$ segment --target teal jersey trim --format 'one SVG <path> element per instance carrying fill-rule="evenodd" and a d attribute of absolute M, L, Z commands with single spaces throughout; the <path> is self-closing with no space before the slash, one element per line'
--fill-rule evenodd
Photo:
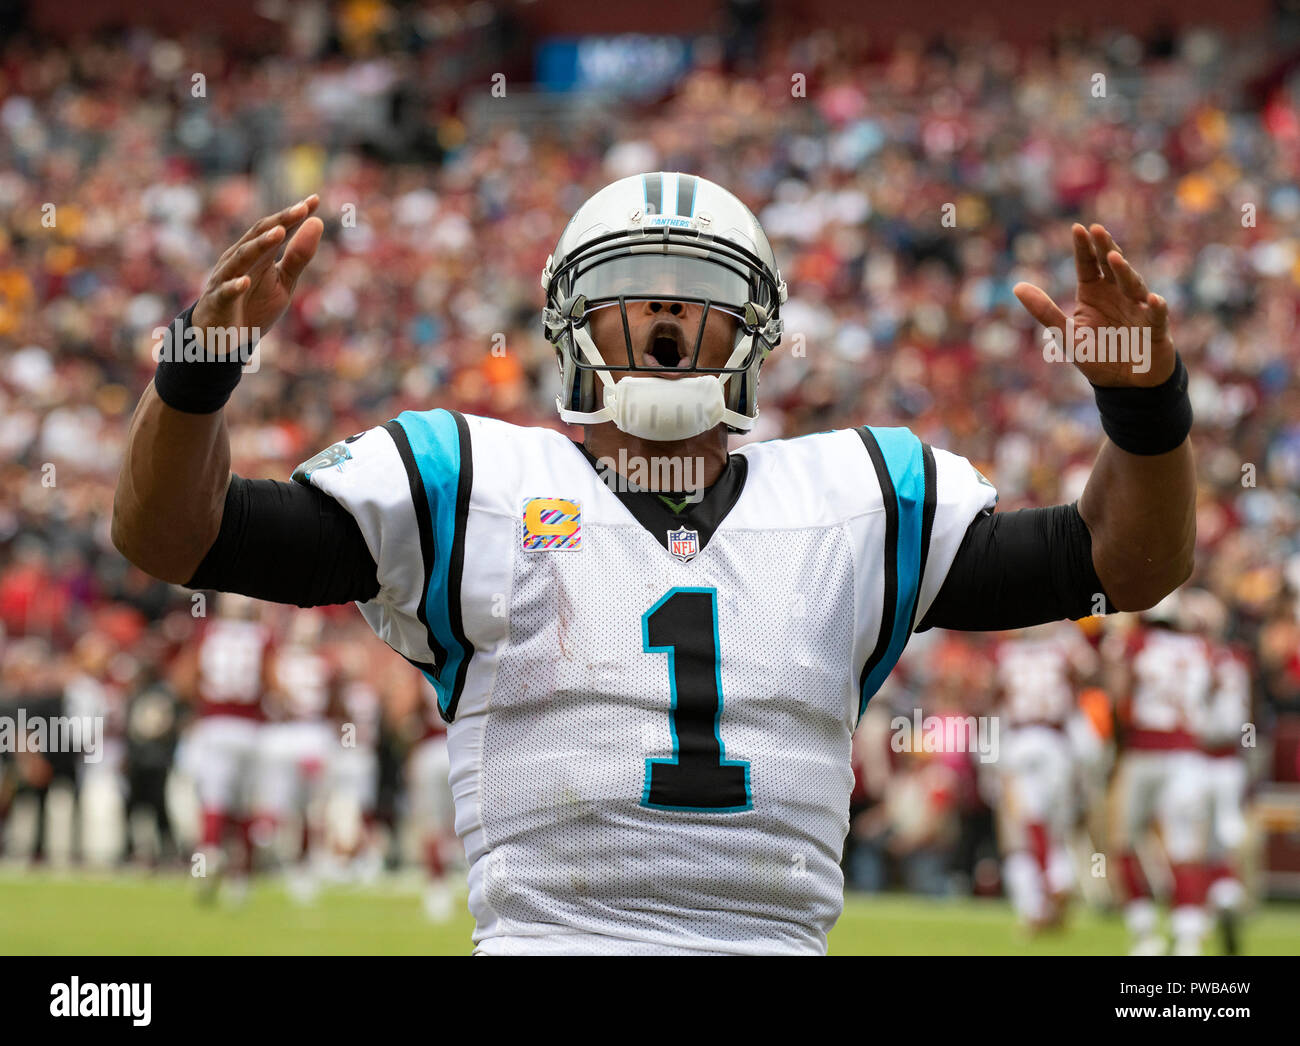
<path fill-rule="evenodd" d="M 434 672 L 422 669 L 437 691 L 440 711 L 446 721 L 452 721 L 473 649 L 463 631 L 460 590 L 464 558 L 464 538 L 472 476 L 472 466 L 467 423 L 459 413 L 440 409 L 426 412 L 404 411 L 396 420 L 406 434 L 426 500 L 431 533 L 432 561 L 424 564 L 427 580 L 419 615 L 428 630 L 435 651 L 441 650 L 445 656 L 439 659 Z"/>
<path fill-rule="evenodd" d="M 867 430 L 879 449 L 880 459 L 873 454 L 885 504 L 888 525 L 884 550 L 886 579 L 881 638 L 888 637 L 869 660 L 862 680 L 859 716 L 896 664 L 910 636 L 919 595 L 923 557 L 927 482 L 923 443 L 905 427 L 881 428 L 867 426 Z M 891 586 L 895 597 L 889 599 Z M 879 475 L 883 462 L 884 476 Z"/>

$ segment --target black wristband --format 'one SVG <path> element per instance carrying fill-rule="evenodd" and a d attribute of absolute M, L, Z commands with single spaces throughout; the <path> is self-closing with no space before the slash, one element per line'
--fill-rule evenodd
<path fill-rule="evenodd" d="M 1103 429 L 1110 440 L 1121 449 L 1130 453 L 1147 456 L 1162 454 L 1175 449 L 1186 439 L 1193 422 L 1192 408 L 1188 394 L 1188 374 L 1180 355 L 1176 354 L 1174 372 L 1162 384 L 1152 387 L 1093 387 Z"/>
<path fill-rule="evenodd" d="M 200 358 L 186 358 L 186 344 L 196 302 L 179 315 L 167 329 L 158 352 L 158 364 L 154 378 L 155 389 L 163 402 L 174 409 L 188 413 L 209 414 L 221 409 L 229 399 L 242 376 L 244 347 L 231 347 L 230 358 L 209 360 L 206 352 L 198 354 Z"/>

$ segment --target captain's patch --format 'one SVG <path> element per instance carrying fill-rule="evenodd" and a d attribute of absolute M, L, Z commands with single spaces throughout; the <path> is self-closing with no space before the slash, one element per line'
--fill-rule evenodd
<path fill-rule="evenodd" d="M 522 546 L 524 551 L 551 551 L 577 549 L 581 544 L 581 507 L 579 502 L 550 497 L 527 498 L 523 505 L 523 533 Z"/>

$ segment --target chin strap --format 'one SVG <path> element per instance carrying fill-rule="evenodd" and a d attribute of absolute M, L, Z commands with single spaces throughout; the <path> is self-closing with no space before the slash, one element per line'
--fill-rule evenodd
<path fill-rule="evenodd" d="M 557 396 L 556 406 L 563 421 L 583 425 L 613 421 L 617 424 L 621 420 L 617 411 L 618 385 L 610 375 L 608 366 L 585 327 L 573 330 L 573 337 L 587 363 L 600 369 L 595 371 L 604 386 L 602 399 L 605 405 L 596 411 L 584 412 L 568 409 L 563 406 L 563 396 Z M 718 420 L 741 431 L 749 431 L 757 419 L 723 407 Z M 752 350 L 757 338 L 757 332 L 739 340 L 724 367 L 730 368 L 738 365 Z M 696 379 L 669 379 L 648 375 L 624 377 L 623 382 L 634 382 L 627 388 L 651 389 L 643 383 L 648 381 L 670 385 Z M 694 378 L 712 379 L 718 386 L 725 405 L 725 384 L 734 374 L 721 375 L 698 375 Z"/>

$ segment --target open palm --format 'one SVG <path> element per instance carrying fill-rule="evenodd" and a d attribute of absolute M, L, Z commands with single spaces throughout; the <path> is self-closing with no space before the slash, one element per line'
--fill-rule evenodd
<path fill-rule="evenodd" d="M 1160 296 L 1149 291 L 1140 274 L 1125 259 L 1107 230 L 1098 223 L 1086 228 L 1077 222 L 1072 228 L 1078 282 L 1073 317 L 1075 332 L 1091 327 L 1099 345 L 1102 328 L 1150 328 L 1151 356 L 1147 369 L 1138 372 L 1130 361 L 1074 362 L 1092 384 L 1099 386 L 1152 386 L 1161 384 L 1173 371 L 1176 357 L 1170 335 L 1167 302 Z M 1032 284 L 1020 282 L 1012 290 L 1029 313 L 1043 326 L 1065 331 L 1066 315 L 1044 290 Z"/>
<path fill-rule="evenodd" d="M 201 330 L 215 326 L 245 329 L 257 328 L 263 336 L 286 310 L 299 277 L 318 247 L 324 227 L 319 218 L 309 217 L 319 204 L 319 197 L 313 194 L 297 204 L 259 220 L 221 256 L 211 273 L 192 314 L 191 325 Z M 280 245 L 292 234 L 291 238 L 277 261 Z"/>

